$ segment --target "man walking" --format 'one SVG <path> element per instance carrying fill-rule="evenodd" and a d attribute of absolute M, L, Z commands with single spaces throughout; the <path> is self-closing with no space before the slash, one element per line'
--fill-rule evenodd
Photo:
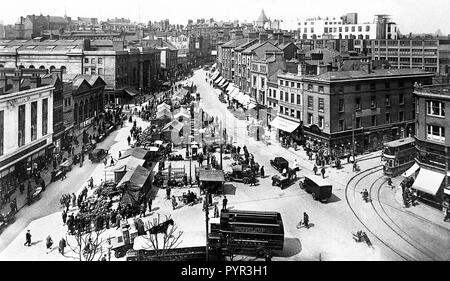
<path fill-rule="evenodd" d="M 313 169 L 315 176 L 317 173 L 318 169 L 316 164 L 315 163 Z"/>
<path fill-rule="evenodd" d="M 59 248 L 58 246 L 59 253 L 61 253 L 64 257 L 64 249 L 66 246 L 66 240 L 63 238 L 62 237 L 59 243 Z"/>
<path fill-rule="evenodd" d="M 260 171 L 261 178 L 264 178 L 265 174 L 264 166 L 261 166 Z"/>
<path fill-rule="evenodd" d="M 66 223 L 67 218 L 67 214 L 66 210 L 63 210 L 62 215 L 63 224 L 65 225 Z"/>
<path fill-rule="evenodd" d="M 222 203 L 223 205 L 222 210 L 226 210 L 227 208 L 228 199 L 227 199 L 225 195 L 224 196 L 224 200 L 223 198 Z"/>
<path fill-rule="evenodd" d="M 325 178 L 325 167 L 322 167 L 321 170 L 322 177 Z"/>
<path fill-rule="evenodd" d="M 167 187 L 166 190 L 167 199 L 170 200 L 171 196 L 171 188 L 169 187 Z"/>
<path fill-rule="evenodd" d="M 31 246 L 31 235 L 30 230 L 27 230 L 26 237 L 26 241 L 24 245 L 25 246 Z"/>
<path fill-rule="evenodd" d="M 131 137 L 130 136 L 127 137 L 128 144 L 130 147 Z"/>

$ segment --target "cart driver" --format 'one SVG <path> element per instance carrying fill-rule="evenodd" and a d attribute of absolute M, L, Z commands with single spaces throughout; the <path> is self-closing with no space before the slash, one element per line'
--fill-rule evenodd
<path fill-rule="evenodd" d="M 285 177 L 287 174 L 287 169 L 285 168 L 283 168 L 282 173 L 283 176 Z"/>

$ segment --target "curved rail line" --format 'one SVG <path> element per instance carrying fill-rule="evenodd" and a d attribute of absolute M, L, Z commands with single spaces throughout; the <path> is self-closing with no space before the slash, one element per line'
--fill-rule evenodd
<path fill-rule="evenodd" d="M 395 233 L 403 240 L 423 254 L 433 260 L 441 260 L 437 257 L 429 249 L 421 244 L 421 243 L 411 236 L 405 231 L 389 216 L 384 208 L 380 198 L 381 187 L 387 182 L 386 178 L 378 187 L 376 195 L 377 200 L 382 210 L 386 216 L 392 223 L 394 225 L 399 229 L 399 231 L 395 230 L 380 214 L 376 209 L 372 199 L 370 203 L 372 207 L 379 218 Z M 403 233 L 415 243 L 412 243 L 399 233 L 400 230 Z M 376 183 L 379 179 L 378 179 L 370 186 L 370 195 L 372 190 Z M 421 248 L 417 247 L 418 244 Z M 382 178 L 384 177 L 380 177 L 380 180 Z"/>
<path fill-rule="evenodd" d="M 347 184 L 345 188 L 345 197 L 347 204 L 352 212 L 356 218 L 367 230 L 369 232 L 378 240 L 388 248 L 399 256 L 405 260 L 409 259 L 406 257 L 401 253 L 392 247 L 384 241 L 377 235 L 371 230 L 368 227 L 357 214 L 356 212 L 351 205 L 349 200 L 348 193 L 348 189 L 350 185 L 351 182 L 357 177 L 367 172 L 375 170 L 381 166 L 383 166 L 381 164 L 380 166 L 376 166 L 364 171 L 357 174 L 350 179 Z M 358 183 L 364 178 L 370 175 L 371 174 L 368 174 L 363 177 L 356 182 Z M 356 184 L 354 189 L 353 190 L 355 195 L 356 189 Z"/>

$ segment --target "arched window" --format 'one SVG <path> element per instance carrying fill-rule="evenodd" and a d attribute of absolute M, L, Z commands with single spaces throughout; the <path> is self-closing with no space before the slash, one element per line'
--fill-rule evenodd
<path fill-rule="evenodd" d="M 38 68 L 42 70 L 43 69 L 45 69 L 45 66 L 42 65 Z"/>
<path fill-rule="evenodd" d="M 63 74 L 67 73 L 66 72 L 66 67 L 65 66 L 61 66 L 60 69 Z"/>
<path fill-rule="evenodd" d="M 34 69 L 35 67 L 32 65 L 29 66 L 30 69 Z"/>
<path fill-rule="evenodd" d="M 55 66 L 51 65 L 53 66 L 50 66 L 49 70 L 50 68 L 50 72 L 51 71 L 55 69 Z"/>

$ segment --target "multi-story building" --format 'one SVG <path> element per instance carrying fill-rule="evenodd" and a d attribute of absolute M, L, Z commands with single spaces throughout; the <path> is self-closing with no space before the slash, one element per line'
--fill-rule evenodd
<path fill-rule="evenodd" d="M 450 84 L 441 85 L 425 86 L 417 85 L 414 92 L 416 107 L 416 134 L 415 132 L 417 154 L 416 157 L 416 165 L 412 166 L 415 181 L 412 187 L 421 192 L 424 197 L 440 204 L 446 204 L 447 208 L 450 201 L 450 186 L 449 182 L 450 172 L 450 138 L 445 135 L 446 131 L 450 126 L 450 121 L 448 117 L 450 114 Z"/>
<path fill-rule="evenodd" d="M 161 75 L 167 79 L 174 78 L 175 76 L 178 64 L 178 49 L 172 44 L 168 41 L 161 38 L 156 39 L 158 40 L 142 40 L 142 47 L 149 47 L 160 50 L 161 52 L 160 58 L 161 62 Z"/>
<path fill-rule="evenodd" d="M 303 109 L 303 99 L 302 76 L 295 74 L 278 71 L 275 77 L 275 81 L 269 90 L 268 99 L 269 107 L 275 108 L 278 114 L 270 117 L 271 122 L 269 122 L 271 129 L 271 138 L 275 140 L 280 140 L 281 138 L 285 138 L 289 135 L 294 141 L 301 143 L 303 139 L 302 133 Z"/>
<path fill-rule="evenodd" d="M 100 76 L 96 75 L 77 75 L 72 82 L 72 91 L 73 113 L 74 126 L 77 128 L 83 128 L 89 121 L 92 118 L 99 115 L 104 109 L 104 89 L 106 84 Z"/>
<path fill-rule="evenodd" d="M 53 96 L 54 86 L 41 84 L 40 77 L 36 75 L 30 76 L 26 76 L 22 75 L 21 71 L 16 71 L 11 77 L 3 72 L 0 73 L 0 182 L 2 194 L 9 191 L 17 186 L 17 180 L 30 177 L 33 169 L 31 163 L 42 157 L 52 155 L 53 115 Z"/>
<path fill-rule="evenodd" d="M 261 56 L 255 56 L 250 60 L 251 66 L 250 70 L 251 82 L 251 92 L 250 96 L 256 100 L 256 103 L 265 107 L 267 104 L 267 84 L 269 77 L 275 74 L 279 70 L 286 70 L 286 62 L 284 58 L 284 53 L 280 50 L 276 51 L 267 51 Z"/>
<path fill-rule="evenodd" d="M 123 40 L 45 40 L 39 38 L 28 40 L 0 40 L 0 67 L 48 69 L 61 69 L 64 80 L 71 80 L 79 74 L 99 75 L 107 84 L 106 90 L 110 91 L 130 86 L 144 90 L 153 88 L 157 80 L 160 67 L 160 51 L 152 48 L 133 47 L 125 48 Z"/>
<path fill-rule="evenodd" d="M 358 23 L 357 14 L 348 14 L 340 18 L 335 17 L 331 18 L 327 17 L 323 18 L 319 17 L 307 19 L 298 23 L 298 27 L 299 37 L 302 39 L 320 39 L 324 38 L 331 39 L 397 39 L 397 34 L 398 32 L 396 24 L 390 20 L 389 16 L 383 15 L 377 15 L 372 23 Z"/>
<path fill-rule="evenodd" d="M 412 38 L 414 39 L 368 40 L 354 40 L 355 51 L 362 53 L 366 53 L 371 56 L 373 60 L 387 60 L 390 64 L 392 68 L 412 68 L 423 69 L 429 72 L 433 72 L 439 75 L 444 75 L 448 74 L 448 68 L 450 64 L 450 39 L 430 39 Z"/>
<path fill-rule="evenodd" d="M 388 69 L 372 70 L 370 66 L 364 71 L 350 71 L 328 72 L 315 76 L 310 76 L 303 77 L 303 92 L 304 102 L 303 121 L 304 136 L 313 141 L 322 143 L 332 151 L 344 149 L 348 151 L 353 148 L 353 141 L 357 152 L 379 149 L 385 142 L 414 134 L 415 116 L 415 108 L 413 94 L 413 83 L 430 84 L 434 74 L 414 69 L 386 70 Z"/>

